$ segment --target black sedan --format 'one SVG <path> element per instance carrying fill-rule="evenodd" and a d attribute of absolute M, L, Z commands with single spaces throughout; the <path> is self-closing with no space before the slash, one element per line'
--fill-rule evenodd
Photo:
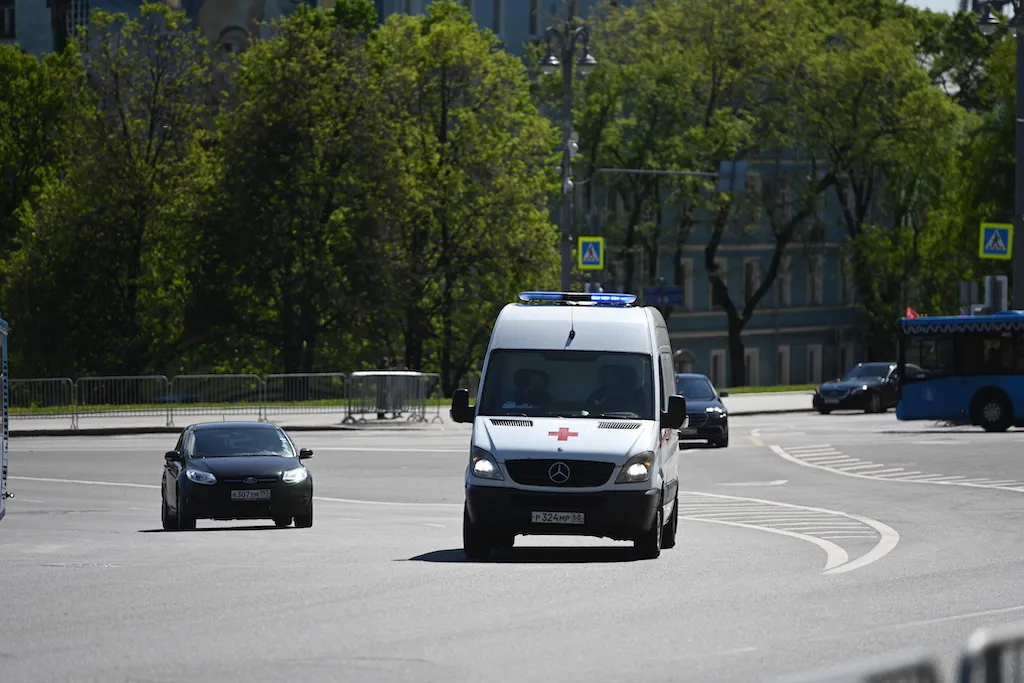
<path fill-rule="evenodd" d="M 678 431 L 680 440 L 706 440 L 712 447 L 727 447 L 729 442 L 728 412 L 721 398 L 729 395 L 727 391 L 718 392 L 705 374 L 679 373 L 676 378 L 677 393 L 685 398 L 688 418 L 687 426 Z"/>
<path fill-rule="evenodd" d="M 192 425 L 184 429 L 174 449 L 166 453 L 162 484 L 162 525 L 165 530 L 195 530 L 197 519 L 232 520 L 272 519 L 278 527 L 286 527 L 294 520 L 296 528 L 311 527 L 313 523 L 313 474 L 300 462 L 314 456 L 310 449 L 298 449 L 285 431 L 274 424 L 259 422 L 212 422 Z"/>
<path fill-rule="evenodd" d="M 898 404 L 899 384 L 896 362 L 868 362 L 858 364 L 836 380 L 822 383 L 816 390 L 812 398 L 812 405 L 819 413 L 826 414 L 834 410 L 862 410 L 867 413 L 882 413 Z M 908 375 L 914 376 L 923 372 L 917 365 L 907 364 Z"/>

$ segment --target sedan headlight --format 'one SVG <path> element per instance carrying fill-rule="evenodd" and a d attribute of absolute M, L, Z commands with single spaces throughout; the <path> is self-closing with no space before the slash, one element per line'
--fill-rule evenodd
<path fill-rule="evenodd" d="M 212 485 L 217 482 L 216 477 L 212 474 L 203 470 L 186 469 L 186 477 L 191 481 L 198 484 L 208 485 Z"/>
<path fill-rule="evenodd" d="M 645 452 L 632 457 L 623 465 L 620 473 L 616 480 L 616 484 L 629 483 L 638 483 L 647 481 L 651 478 L 651 474 L 654 464 L 654 452 Z"/>
<path fill-rule="evenodd" d="M 723 408 L 716 406 L 710 406 L 706 408 L 706 412 L 709 414 L 721 416 L 726 414 L 726 412 Z"/>
<path fill-rule="evenodd" d="M 285 484 L 295 484 L 304 481 L 308 478 L 308 470 L 304 467 L 298 467 L 284 472 L 282 479 Z"/>
<path fill-rule="evenodd" d="M 503 480 L 504 478 L 496 462 L 491 454 L 479 448 L 473 448 L 470 463 L 470 472 L 475 476 L 479 478 L 497 480 Z"/>

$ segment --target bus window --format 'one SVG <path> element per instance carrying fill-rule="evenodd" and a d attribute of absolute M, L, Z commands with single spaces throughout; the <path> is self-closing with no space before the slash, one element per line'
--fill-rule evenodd
<path fill-rule="evenodd" d="M 920 337 L 908 335 L 904 338 L 907 346 L 905 361 L 907 365 L 915 365 L 925 372 L 921 375 L 916 375 L 908 371 L 906 381 L 925 377 L 934 378 L 951 374 L 955 371 L 954 358 L 954 343 L 952 338 L 946 337 Z"/>

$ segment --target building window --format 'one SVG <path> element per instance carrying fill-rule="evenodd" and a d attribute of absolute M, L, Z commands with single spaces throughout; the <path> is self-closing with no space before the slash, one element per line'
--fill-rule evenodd
<path fill-rule="evenodd" d="M 0 0 L 0 38 L 16 38 L 16 15 L 15 0 Z"/>
<path fill-rule="evenodd" d="M 677 372 L 684 373 L 691 373 L 695 372 L 695 360 L 693 354 L 687 349 L 681 349 L 676 355 L 676 360 Z"/>
<path fill-rule="evenodd" d="M 819 256 L 815 256 L 810 258 L 808 262 L 807 285 L 807 301 L 809 305 L 821 305 L 823 298 L 823 259 Z"/>
<path fill-rule="evenodd" d="M 413 0 L 403 0 L 403 13 L 408 14 L 413 14 L 413 5 L 412 7 Z"/>
<path fill-rule="evenodd" d="M 714 285 L 709 276 L 708 283 L 710 291 L 710 304 L 712 309 L 722 306 L 723 302 L 717 293 L 718 289 Z M 715 264 L 717 268 L 717 273 L 723 284 L 728 287 L 727 264 L 724 259 L 716 259 Z"/>
<path fill-rule="evenodd" d="M 90 9 L 89 4 L 89 0 L 69 0 L 66 6 L 65 25 L 66 35 L 70 38 L 78 37 L 78 27 L 88 26 Z"/>
<path fill-rule="evenodd" d="M 500 36 L 502 32 L 503 28 L 504 0 L 494 0 L 493 5 L 492 30 L 496 35 Z"/>
<path fill-rule="evenodd" d="M 538 33 L 539 17 L 539 0 L 530 0 L 529 9 L 529 32 L 531 36 L 536 36 Z"/>
<path fill-rule="evenodd" d="M 745 367 L 744 378 L 744 382 L 745 386 L 759 386 L 759 349 L 753 348 L 751 349 L 745 349 L 744 354 Z"/>
<path fill-rule="evenodd" d="M 788 307 L 792 305 L 792 283 L 791 260 L 789 256 L 784 256 L 780 261 L 777 277 L 777 289 L 778 295 L 777 308 Z"/>
<path fill-rule="evenodd" d="M 568 17 L 571 19 L 577 17 L 578 8 L 577 5 L 577 0 L 569 0 L 568 5 Z"/>
<path fill-rule="evenodd" d="M 788 345 L 782 345 L 777 348 L 776 371 L 776 384 L 779 386 L 786 386 L 790 385 L 790 349 Z"/>
<path fill-rule="evenodd" d="M 822 367 L 822 347 L 819 343 L 818 345 L 809 345 L 807 349 L 807 377 L 808 383 L 817 384 L 821 383 Z"/>
<path fill-rule="evenodd" d="M 725 386 L 725 351 L 721 349 L 711 350 L 710 359 L 710 379 L 712 383 L 717 389 Z"/>
<path fill-rule="evenodd" d="M 681 260 L 678 266 L 679 270 L 679 279 L 682 283 L 683 308 L 686 310 L 693 310 L 693 259 L 686 258 Z"/>
<path fill-rule="evenodd" d="M 748 259 L 744 265 L 744 302 L 751 300 L 762 282 L 762 274 L 761 263 L 759 259 Z"/>

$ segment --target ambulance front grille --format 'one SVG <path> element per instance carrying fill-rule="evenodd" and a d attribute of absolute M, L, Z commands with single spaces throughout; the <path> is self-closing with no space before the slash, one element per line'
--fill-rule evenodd
<path fill-rule="evenodd" d="M 512 427 L 532 427 L 534 423 L 530 420 L 502 419 L 491 419 L 490 421 L 493 426 Z"/>

